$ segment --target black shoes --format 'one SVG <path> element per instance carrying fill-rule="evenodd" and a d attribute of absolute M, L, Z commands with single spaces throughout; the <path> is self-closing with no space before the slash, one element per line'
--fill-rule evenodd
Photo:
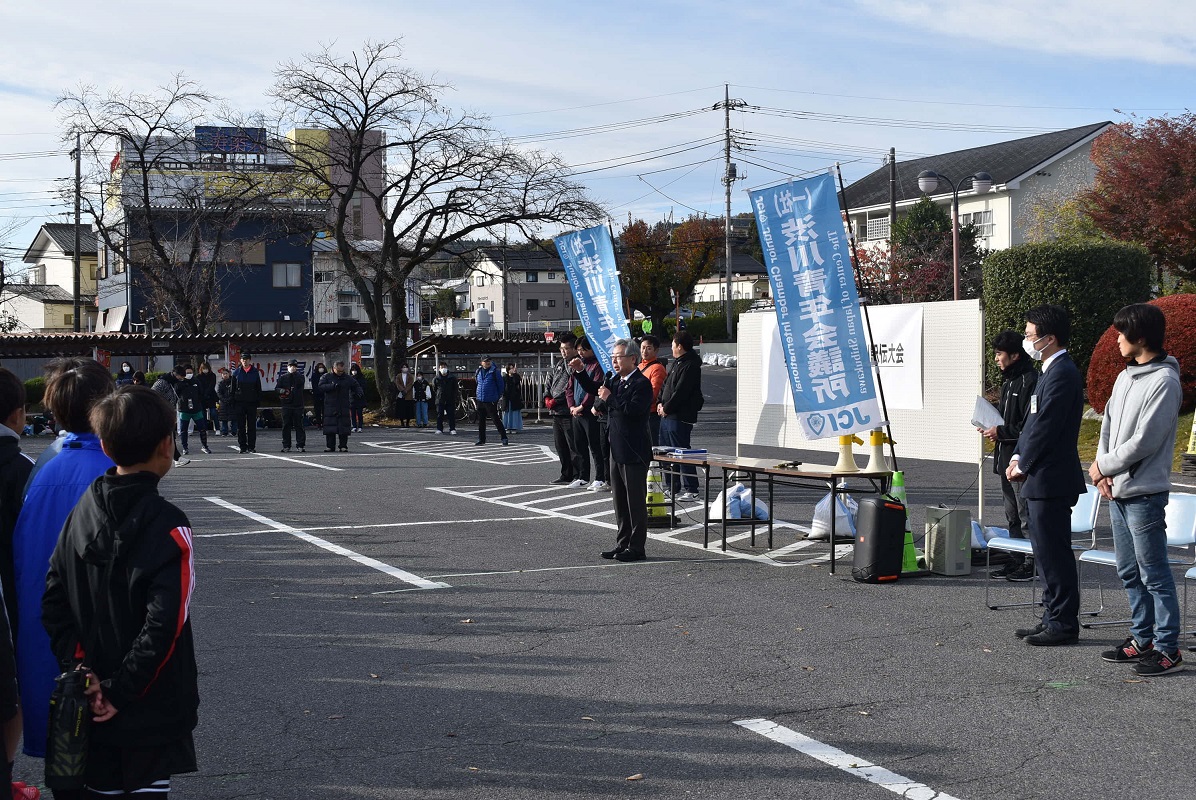
<path fill-rule="evenodd" d="M 1102 659 L 1112 663 L 1128 663 L 1140 661 L 1149 653 L 1154 650 L 1153 643 L 1149 642 L 1142 644 L 1138 643 L 1134 637 L 1130 636 L 1120 645 L 1114 649 L 1103 651 L 1101 655 Z"/>
<path fill-rule="evenodd" d="M 1018 582 L 1025 582 L 1032 581 L 1035 576 L 1035 567 L 1032 559 L 1028 559 L 1015 568 L 1010 570 L 1005 576 L 1007 581 Z"/>
<path fill-rule="evenodd" d="M 622 553 L 626 552 L 626 548 L 616 547 L 615 549 L 604 551 L 600 553 L 601 558 L 610 560 L 618 557 Z"/>
<path fill-rule="evenodd" d="M 997 569 L 990 571 L 989 576 L 991 578 L 1006 578 L 1015 571 L 1022 565 L 1018 562 L 1009 561 Z"/>
<path fill-rule="evenodd" d="M 550 485 L 567 485 L 572 483 L 572 478 L 561 477 L 550 482 Z"/>
<path fill-rule="evenodd" d="M 1030 628 L 1020 628 L 1015 631 L 1015 635 L 1019 638 L 1025 638 L 1042 632 L 1046 630 L 1046 625 L 1041 622 Z"/>
<path fill-rule="evenodd" d="M 642 551 L 634 551 L 629 549 L 617 553 L 613 556 L 615 560 L 626 563 L 646 560 L 646 554 Z"/>
<path fill-rule="evenodd" d="M 501 441 L 502 446 L 509 446 L 509 442 L 508 438 L 504 437 Z"/>
<path fill-rule="evenodd" d="M 485 441 L 479 440 L 475 442 L 475 446 L 481 446 L 485 445 Z"/>
<path fill-rule="evenodd" d="M 1025 643 L 1035 646 L 1061 646 L 1070 645 L 1078 643 L 1079 638 L 1078 633 L 1070 633 L 1054 632 L 1047 629 L 1038 633 L 1030 635 L 1024 638 Z"/>

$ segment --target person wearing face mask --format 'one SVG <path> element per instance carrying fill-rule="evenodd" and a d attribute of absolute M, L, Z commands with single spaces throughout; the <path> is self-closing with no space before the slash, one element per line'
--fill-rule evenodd
<path fill-rule="evenodd" d="M 350 369 L 349 374 L 359 387 L 360 391 L 352 396 L 350 404 L 352 432 L 361 432 L 364 426 L 363 415 L 365 404 L 365 396 L 366 382 L 360 365 L 354 361 Z"/>
<path fill-rule="evenodd" d="M 174 389 L 177 396 L 178 430 L 184 456 L 189 455 L 188 435 L 192 422 L 201 440 L 202 453 L 210 454 L 207 438 L 205 412 L 202 401 L 200 385 L 196 382 L 194 369 L 189 365 L 175 366 L 174 373 L 176 377 Z"/>
<path fill-rule="evenodd" d="M 216 391 L 217 377 L 206 360 L 200 362 L 198 371 L 196 375 L 196 381 L 200 389 L 207 427 L 216 436 L 220 435 L 219 426 L 218 397 Z"/>
<path fill-rule="evenodd" d="M 318 362 L 313 369 L 312 381 L 313 415 L 314 425 L 318 426 L 323 426 L 324 408 L 324 400 L 323 393 L 320 386 L 323 376 L 327 373 L 327 369 L 323 362 Z"/>
<path fill-rule="evenodd" d="M 1038 570 L 1044 582 L 1042 622 L 1032 627 L 1017 630 L 1015 634 L 1032 646 L 1054 646 L 1075 644 L 1078 640 L 1079 587 L 1076 562 L 1071 546 L 1071 510 L 1087 487 L 1076 448 L 1083 409 L 1083 381 L 1078 369 L 1065 349 L 1070 337 L 1070 318 L 1066 309 L 1053 305 L 1042 305 L 1027 311 L 1023 349 L 1032 359 L 1043 362 L 1042 374 L 1030 399 L 1030 409 L 1005 475 L 1010 482 L 1023 482 L 1022 496 L 1026 498 L 1030 525 L 1029 534 Z"/>
<path fill-rule="evenodd" d="M 504 428 L 509 432 L 522 432 L 523 426 L 522 411 L 523 407 L 522 390 L 522 379 L 517 370 L 517 365 L 513 362 L 508 364 L 504 378 L 504 389 L 501 402 Z"/>
<path fill-rule="evenodd" d="M 260 404 L 262 391 L 260 372 L 252 362 L 252 355 L 248 352 L 242 352 L 240 356 L 240 367 L 234 371 L 232 376 L 231 397 L 235 413 L 239 449 L 240 453 L 254 453 L 256 446 L 258 408 Z"/>
<path fill-rule="evenodd" d="M 459 398 L 459 384 L 456 375 L 451 373 L 447 366 L 442 364 L 438 368 L 433 384 L 433 391 L 437 412 L 437 434 L 443 434 L 445 420 L 447 419 L 450 435 L 458 435 L 455 428 L 456 420 L 456 408 Z"/>
<path fill-rule="evenodd" d="M 290 359 L 286 373 L 280 376 L 276 384 L 276 388 L 280 401 L 283 424 L 282 431 L 283 444 L 282 453 L 291 452 L 292 430 L 299 452 L 305 452 L 306 436 L 304 421 L 305 412 L 304 403 L 304 393 L 305 377 L 299 369 L 297 359 Z"/>
<path fill-rule="evenodd" d="M 360 382 L 345 371 L 344 361 L 336 361 L 333 367 L 333 372 L 324 374 L 320 386 L 325 398 L 325 412 L 323 420 L 323 429 L 327 444 L 325 452 L 335 452 L 338 436 L 340 452 L 348 452 L 348 438 L 353 429 L 352 422 L 352 406 L 359 401 L 364 402 L 364 390 Z"/>
<path fill-rule="evenodd" d="M 415 410 L 415 425 L 419 428 L 426 428 L 429 424 L 428 406 L 431 395 L 431 388 L 421 372 L 417 370 L 413 384 L 413 394 Z"/>
<path fill-rule="evenodd" d="M 121 361 L 120 371 L 115 374 L 115 383 L 117 386 L 132 385 L 134 371 L 130 362 L 126 361 Z"/>
<path fill-rule="evenodd" d="M 232 379 L 230 370 L 222 366 L 218 371 L 218 377 L 216 389 L 220 427 L 219 436 L 237 436 L 237 423 L 233 408 L 231 396 L 232 386 Z M 232 427 L 230 435 L 230 423 Z"/>
<path fill-rule="evenodd" d="M 410 427 L 411 422 L 415 415 L 415 404 L 413 396 L 414 379 L 408 367 L 404 364 L 398 373 L 393 377 L 393 382 L 396 392 L 393 411 L 393 417 L 400 421 L 401 427 Z"/>

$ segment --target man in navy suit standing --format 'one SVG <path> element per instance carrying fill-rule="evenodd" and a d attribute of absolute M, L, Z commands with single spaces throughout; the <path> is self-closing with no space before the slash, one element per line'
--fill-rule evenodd
<path fill-rule="evenodd" d="M 1044 304 L 1027 312 L 1023 347 L 1030 357 L 1043 362 L 1042 375 L 1031 398 L 1030 409 L 1006 474 L 1009 481 L 1024 481 L 1022 496 L 1027 499 L 1032 549 L 1045 585 L 1042 595 L 1044 610 L 1040 624 L 1015 631 L 1029 645 L 1052 646 L 1073 644 L 1078 641 L 1079 588 L 1076 563 L 1071 547 L 1071 510 L 1087 487 L 1078 456 L 1077 443 L 1083 408 L 1083 382 L 1078 369 L 1065 349 L 1070 337 L 1070 319 L 1066 308 Z"/>

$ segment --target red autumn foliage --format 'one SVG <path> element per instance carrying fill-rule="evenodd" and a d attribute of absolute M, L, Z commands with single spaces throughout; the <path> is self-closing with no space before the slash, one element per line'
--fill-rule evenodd
<path fill-rule="evenodd" d="M 1167 321 L 1167 332 L 1164 343 L 1165 350 L 1179 361 L 1184 400 L 1181 410 L 1186 413 L 1196 407 L 1196 294 L 1178 294 L 1160 298 L 1149 302 L 1162 310 Z M 1087 372 L 1087 389 L 1089 402 L 1096 411 L 1103 413 L 1116 379 L 1125 366 L 1117 346 L 1117 332 L 1111 325 L 1097 343 Z"/>

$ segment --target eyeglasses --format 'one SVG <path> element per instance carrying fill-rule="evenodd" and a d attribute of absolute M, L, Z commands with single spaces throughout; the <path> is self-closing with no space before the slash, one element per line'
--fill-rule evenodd
<path fill-rule="evenodd" d="M 613 358 L 636 358 L 635 354 L 619 354 L 611 356 Z"/>

